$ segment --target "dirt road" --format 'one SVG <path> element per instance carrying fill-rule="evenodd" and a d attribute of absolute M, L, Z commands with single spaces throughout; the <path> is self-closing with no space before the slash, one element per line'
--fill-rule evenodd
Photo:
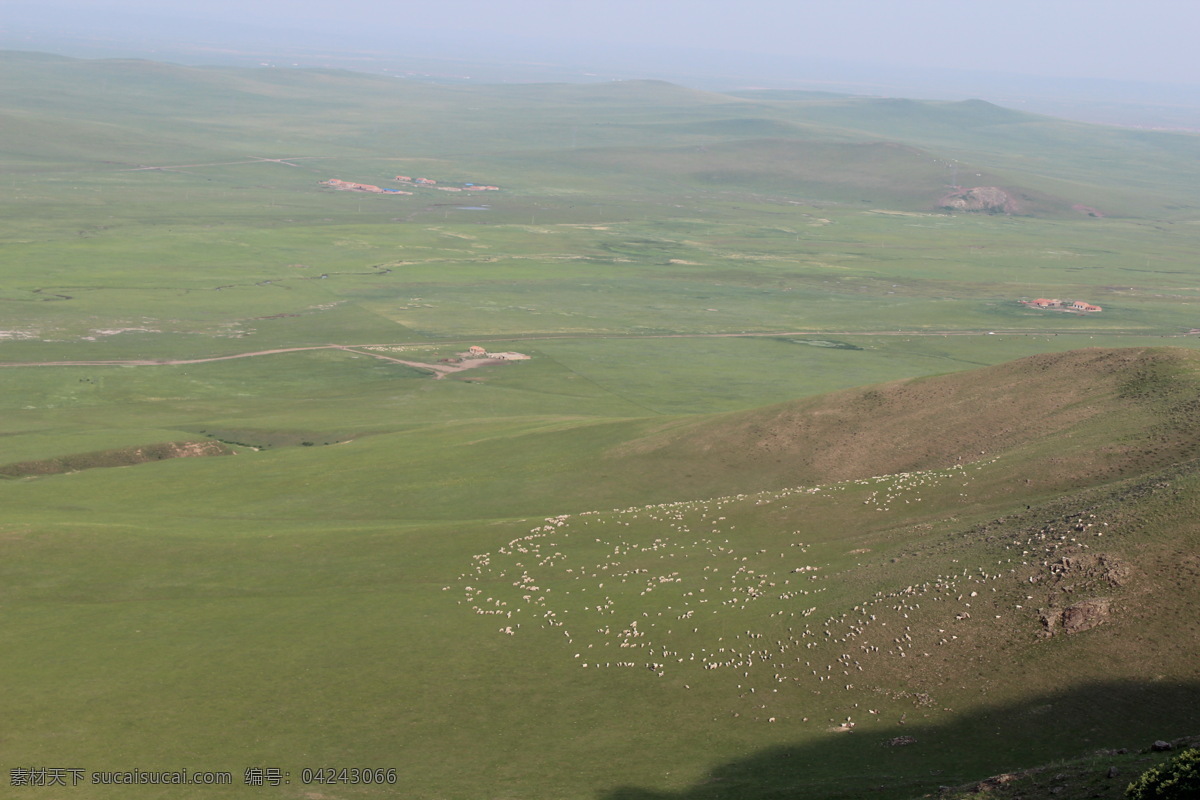
<path fill-rule="evenodd" d="M 468 359 L 458 363 L 429 363 L 396 358 L 368 349 L 375 347 L 404 347 L 429 346 L 431 342 L 404 342 L 406 343 L 331 344 L 272 349 L 193 359 L 124 359 L 21 362 L 0 362 L 0 368 L 66 366 L 165 366 L 198 364 L 295 352 L 335 349 L 376 358 L 432 372 L 437 378 L 477 367 L 510 362 L 503 359 Z M 1123 331 L 1091 332 L 1067 331 L 1015 331 L 997 330 L 802 331 L 729 333 L 597 335 L 591 334 L 548 334 L 504 337 L 496 340 L 506 342 L 572 339 L 661 339 L 688 338 L 762 338 L 803 336 L 818 337 L 845 336 L 893 336 L 926 337 L 1001 335 L 1016 336 L 1048 336 L 1085 333 L 1093 337 L 1117 336 L 1155 338 L 1182 338 L 1190 335 Z M 451 341 L 438 343 L 448 345 L 493 341 L 491 337 L 479 337 L 458 343 Z"/>

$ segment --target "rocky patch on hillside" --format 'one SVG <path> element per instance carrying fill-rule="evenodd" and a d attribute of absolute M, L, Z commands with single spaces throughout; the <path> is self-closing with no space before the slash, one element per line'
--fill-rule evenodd
<path fill-rule="evenodd" d="M 1102 624 L 1109 619 L 1111 604 L 1110 598 L 1094 598 L 1077 603 L 1061 610 L 1054 609 L 1051 613 L 1043 615 L 1043 621 L 1048 635 L 1052 636 L 1058 633 L 1074 634 L 1088 630 Z"/>

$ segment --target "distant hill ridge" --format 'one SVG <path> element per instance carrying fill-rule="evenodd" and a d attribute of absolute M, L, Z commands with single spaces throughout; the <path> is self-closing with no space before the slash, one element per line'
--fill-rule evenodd
<path fill-rule="evenodd" d="M 1079 218 L 1086 207 L 1106 216 L 1157 217 L 1200 205 L 1200 136 L 1121 129 L 1070 122 L 1003 108 L 982 100 L 946 102 L 772 91 L 720 94 L 647 79 L 594 84 L 440 85 L 334 69 L 198 68 L 141 60 L 81 60 L 10 51 L 0 54 L 0 85 L 6 86 L 6 127 L 13 132 L 0 147 L 5 158 L 94 161 L 135 164 L 154 152 L 177 154 L 187 162 L 237 151 L 260 153 L 266 141 L 287 151 L 367 155 L 390 150 L 409 158 L 469 153 L 476 159 L 501 158 L 513 165 L 555 163 L 566 181 L 598 181 L 597 159 L 616 171 L 608 181 L 617 192 L 630 173 L 655 184 L 768 193 L 792 199 L 934 212 L 948 190 L 994 187 L 1016 201 L 980 209 L 1015 214 Z M 341 116 L 370 121 L 379 133 L 369 141 L 316 134 L 314 123 L 330 124 Z M 895 144 L 911 157 L 879 159 L 873 147 Z M 829 159 L 828 147 L 843 148 Z"/>

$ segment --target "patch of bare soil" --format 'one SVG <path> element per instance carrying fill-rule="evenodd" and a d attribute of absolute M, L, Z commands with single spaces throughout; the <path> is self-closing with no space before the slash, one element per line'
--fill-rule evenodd
<path fill-rule="evenodd" d="M 379 359 L 412 367 L 434 373 L 436 379 L 442 379 L 452 374 L 483 366 L 512 363 L 510 360 L 501 358 L 465 358 L 455 362 L 430 363 L 401 359 L 379 353 L 374 351 L 354 349 L 349 347 L 340 346 L 336 348 L 349 352 L 362 355 L 369 355 Z"/>

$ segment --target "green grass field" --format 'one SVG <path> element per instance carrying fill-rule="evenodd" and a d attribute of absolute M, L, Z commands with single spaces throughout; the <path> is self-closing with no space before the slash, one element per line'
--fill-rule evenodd
<path fill-rule="evenodd" d="M 720 95 L 640 80 L 601 86 L 438 86 L 331 71 L 207 69 L 9 53 L 0 56 L 5 136 L 0 145 L 0 304 L 0 669 L 6 677 L 2 767 L 107 770 L 230 771 L 232 787 L 97 786 L 73 790 L 88 797 L 477 798 L 913 798 L 1005 771 L 1196 733 L 1196 464 L 1200 195 L 1196 136 L 1099 128 L 1013 112 L 988 105 L 765 94 Z M 937 206 L 954 182 L 1005 188 L 1025 209 L 1016 215 L 949 213 Z M 430 370 L 474 345 L 532 357 L 436 377 Z M 392 768 L 395 784 L 314 783 L 305 768 Z M 1084 299 L 1105 309 L 1089 315 L 1029 309 L 1020 299 Z M 486 193 L 400 186 L 396 174 L 501 187 Z M 328 178 L 413 190 L 412 196 L 333 191 Z M 246 786 L 248 768 L 280 769 L 279 786 Z"/>

